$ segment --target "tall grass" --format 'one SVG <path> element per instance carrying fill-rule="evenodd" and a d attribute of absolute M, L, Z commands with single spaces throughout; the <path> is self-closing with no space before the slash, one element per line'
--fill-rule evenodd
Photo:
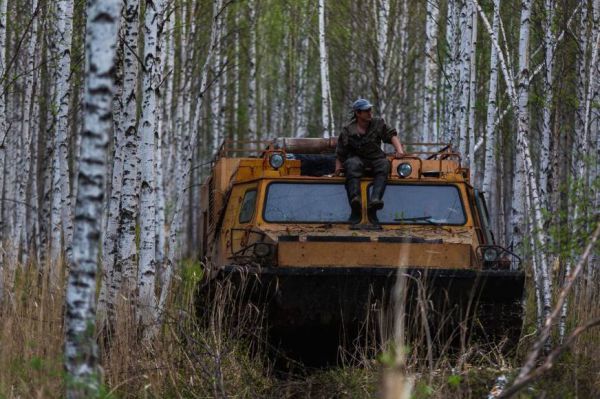
<path fill-rule="evenodd" d="M 243 290 L 225 283 L 199 303 L 198 287 L 201 274 L 200 264 L 190 262 L 185 264 L 171 291 L 166 315 L 158 338 L 151 343 L 141 341 L 130 302 L 121 297 L 116 310 L 117 317 L 111 331 L 98 333 L 103 380 L 103 397 L 122 398 L 142 398 L 271 397 L 275 398 L 320 397 L 382 397 L 391 381 L 392 385 L 398 376 L 413 376 L 412 398 L 485 398 L 501 376 L 513 378 L 533 336 L 535 310 L 528 311 L 526 326 L 516 357 L 509 357 L 492 346 L 468 342 L 458 352 L 445 349 L 444 345 L 430 353 L 428 347 L 435 338 L 436 331 L 430 331 L 428 339 L 424 324 L 417 319 L 410 320 L 406 328 L 414 329 L 399 347 L 391 331 L 388 340 L 369 340 L 354 348 L 345 348 L 345 361 L 339 367 L 320 370 L 296 368 L 292 374 L 275 370 L 266 344 L 262 310 L 246 303 Z M 64 276 L 55 287 L 49 284 L 49 266 L 31 264 L 17 265 L 13 289 L 7 289 L 0 303 L 0 398 L 63 398 L 63 346 Z M 568 353 L 561 357 L 551 372 L 533 385 L 524 397 L 600 397 L 600 331 L 596 329 L 583 334 Z M 595 279 L 571 301 L 569 325 L 573 327 L 600 314 L 597 304 L 600 285 Z M 399 352 L 405 357 L 400 368 L 398 363 Z"/>

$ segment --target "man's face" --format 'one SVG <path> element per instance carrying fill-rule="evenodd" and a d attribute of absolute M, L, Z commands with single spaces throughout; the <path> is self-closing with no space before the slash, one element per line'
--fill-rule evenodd
<path fill-rule="evenodd" d="M 367 121 L 367 122 L 372 120 L 372 110 L 370 107 L 369 109 L 356 111 L 356 115 L 358 120 Z"/>

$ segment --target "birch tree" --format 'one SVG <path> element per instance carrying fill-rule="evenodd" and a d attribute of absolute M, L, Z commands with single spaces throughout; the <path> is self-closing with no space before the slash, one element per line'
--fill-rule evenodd
<path fill-rule="evenodd" d="M 550 173 L 550 138 L 552 134 L 551 129 L 551 118 L 553 99 L 553 76 L 556 39 L 553 30 L 553 25 L 555 2 L 554 0 L 545 0 L 545 4 L 544 8 L 546 13 L 544 24 L 544 101 L 542 125 L 540 155 L 540 164 L 539 169 L 541 197 L 543 203 L 548 205 L 547 193 L 548 187 L 548 176 Z"/>
<path fill-rule="evenodd" d="M 299 62 L 297 76 L 297 83 L 296 106 L 293 108 L 295 117 L 294 119 L 293 130 L 296 137 L 306 137 L 308 133 L 307 128 L 307 122 L 308 124 L 306 113 L 308 108 L 306 103 L 308 95 L 307 91 L 307 87 L 309 83 L 308 74 L 309 44 L 309 37 L 308 32 L 304 31 L 308 29 L 308 22 L 305 22 L 303 29 L 304 32 L 301 37 L 299 56 L 300 60 Z"/>
<path fill-rule="evenodd" d="M 514 108 L 518 110 L 517 115 L 517 164 L 515 165 L 516 173 L 513 180 L 513 197 L 511 226 L 513 241 L 520 252 L 522 246 L 524 222 L 524 209 L 527 204 L 530 208 L 531 225 L 535 237 L 533 253 L 538 255 L 541 279 L 544 315 L 546 317 L 550 311 L 552 287 L 546 257 L 542 252 L 537 250 L 544 247 L 545 241 L 541 210 L 541 203 L 539 193 L 539 184 L 533 166 L 529 142 L 529 113 L 528 106 L 529 84 L 529 31 L 531 11 L 531 0 L 522 0 L 521 7 L 519 43 L 519 77 L 518 84 L 509 72 L 505 56 L 500 50 L 499 43 L 488 20 L 476 0 L 472 0 L 492 39 L 492 44 L 496 47 L 502 72 L 509 92 L 509 96 Z M 525 193 L 528 193 L 528 202 L 525 201 Z M 518 179 L 521 185 L 516 184 Z"/>
<path fill-rule="evenodd" d="M 156 197 L 155 162 L 156 144 L 158 132 L 158 105 L 160 96 L 159 89 L 161 78 L 160 40 L 159 33 L 162 28 L 162 13 L 164 7 L 162 1 L 146 0 L 146 5 L 144 25 L 144 67 L 142 81 L 142 110 L 139 130 L 141 138 L 141 167 L 142 173 L 140 203 L 140 256 L 137 276 L 138 300 L 138 316 L 146 334 L 152 335 L 157 318 L 157 300 L 155 294 L 156 262 Z"/>
<path fill-rule="evenodd" d="M 436 114 L 435 109 L 437 105 L 436 98 L 437 76 L 437 45 L 438 25 L 439 3 L 437 0 L 427 1 L 426 18 L 425 43 L 425 56 L 424 77 L 423 112 L 422 120 L 423 130 L 422 136 L 424 142 L 433 142 L 438 135 L 436 131 L 437 122 L 432 116 Z"/>
<path fill-rule="evenodd" d="M 116 184 L 121 186 L 120 197 L 112 196 L 109 203 L 113 213 L 114 217 L 107 228 L 103 260 L 103 269 L 102 282 L 99 300 L 99 313 L 112 319 L 112 312 L 116 303 L 117 295 L 122 288 L 122 275 L 135 276 L 137 255 L 136 238 L 136 220 L 138 212 L 139 188 L 138 172 L 140 160 L 138 150 L 139 136 L 137 126 L 137 104 L 138 58 L 139 0 L 125 0 L 122 19 L 124 23 L 123 32 L 124 47 L 123 54 L 123 87 L 120 100 L 121 104 L 121 119 L 118 127 L 115 153 L 119 153 L 122 158 L 122 170 L 120 174 L 113 165 L 113 191 Z"/>
<path fill-rule="evenodd" d="M 586 143 L 584 138 L 585 122 L 586 84 L 586 75 L 588 60 L 588 15 L 589 13 L 587 1 L 583 1 L 581 5 L 579 17 L 579 31 L 577 37 L 578 48 L 577 65 L 576 63 L 577 71 L 576 89 L 577 105 L 575 124 L 574 153 L 572 159 L 572 170 L 573 176 L 577 176 L 582 166 Z"/>
<path fill-rule="evenodd" d="M 172 219 L 170 224 L 169 239 L 169 250 L 168 254 L 164 280 L 158 304 L 159 312 L 161 317 L 166 300 L 173 268 L 178 251 L 178 241 L 181 230 L 183 218 L 183 203 L 185 196 L 185 189 L 182 192 L 178 193 Z M 213 0 L 213 12 L 210 43 L 203 66 L 201 70 L 198 89 L 200 93 L 204 93 L 207 87 L 209 67 L 215 50 L 220 39 L 219 23 L 218 16 L 221 11 L 223 6 L 222 0 Z M 185 155 L 180 170 L 181 174 L 177 176 L 178 186 L 181 190 L 184 184 L 187 185 L 192 167 L 193 151 L 198 139 L 198 130 L 193 128 L 191 138 L 186 142 L 183 150 Z M 195 115 L 199 118 L 203 103 L 201 94 L 196 105 L 196 111 Z M 197 126 L 196 122 L 193 126 Z"/>
<path fill-rule="evenodd" d="M 108 143 L 108 136 L 111 129 L 111 115 L 114 85 L 113 76 L 115 67 L 116 45 L 121 2 L 117 0 L 89 0 L 86 9 L 87 21 L 86 26 L 85 63 L 85 103 L 84 126 L 82 133 L 80 158 L 77 180 L 78 186 L 75 209 L 72 263 L 70 267 L 66 294 L 65 365 L 68 374 L 66 398 L 85 398 L 98 396 L 99 378 L 97 367 L 98 355 L 94 330 L 95 322 L 95 296 L 97 264 L 104 182 L 106 171 L 105 161 Z"/>
<path fill-rule="evenodd" d="M 378 91 L 377 96 L 380 114 L 387 119 L 387 111 L 389 99 L 387 97 L 387 88 L 389 84 L 388 79 L 388 61 L 389 45 L 388 38 L 390 11 L 390 5 L 389 0 L 379 0 L 377 3 L 377 85 Z"/>
<path fill-rule="evenodd" d="M 32 128 L 32 108 L 34 89 L 34 83 L 36 52 L 38 37 L 39 17 L 38 19 L 39 5 L 38 0 L 33 0 L 31 4 L 31 9 L 32 21 L 26 55 L 27 62 L 24 75 L 24 86 L 23 115 L 21 127 L 20 141 L 18 158 L 19 160 L 19 166 L 18 171 L 15 176 L 16 180 L 16 248 L 18 251 L 19 259 L 26 260 L 27 254 L 26 214 L 27 200 L 26 195 L 27 187 L 30 183 L 31 155 L 30 148 L 34 132 Z"/>
<path fill-rule="evenodd" d="M 65 244 L 69 247 L 72 234 L 72 222 L 69 174 L 67 157 L 68 153 L 68 120 L 70 93 L 70 76 L 73 8 L 72 0 L 61 0 L 56 2 L 57 25 L 56 29 L 57 49 L 59 59 L 55 74 L 55 107 L 57 111 L 55 122 L 53 165 L 53 186 L 51 222 L 50 257 L 53 264 L 57 265 L 61 244 L 61 234 L 63 235 Z"/>
<path fill-rule="evenodd" d="M 452 142 L 456 136 L 457 124 L 457 113 L 459 98 L 459 88 L 460 78 L 458 58 L 460 53 L 458 27 L 459 1 L 455 0 L 450 0 L 447 7 L 446 26 L 446 41 L 447 51 L 446 60 L 444 66 L 444 92 L 445 102 L 443 124 L 444 124 L 443 139 L 444 142 Z"/>
<path fill-rule="evenodd" d="M 5 273 L 4 272 L 4 217 L 4 178 L 6 169 L 5 164 L 5 154 L 7 133 L 6 114 L 6 100 L 4 87 L 0 84 L 0 298 L 3 298 Z M 7 5 L 8 0 L 0 0 L 0 77 L 5 76 L 6 70 L 6 46 L 7 48 L 6 35 Z"/>
<path fill-rule="evenodd" d="M 212 72 L 212 81 L 210 93 L 211 94 L 210 111 L 210 137 L 212 141 L 209 154 L 213 154 L 217 151 L 222 135 L 220 119 L 221 97 L 222 97 L 221 88 L 221 81 L 223 77 L 221 74 L 221 61 L 223 54 L 223 46 L 220 40 L 216 47 L 212 62 L 211 68 Z M 224 18 L 220 13 L 217 18 L 219 26 L 218 29 L 222 30 L 224 26 Z"/>
<path fill-rule="evenodd" d="M 248 96 L 247 102 L 248 112 L 248 140 L 254 141 L 258 139 L 257 124 L 258 124 L 257 95 L 257 83 L 256 79 L 257 75 L 256 40 L 257 30 L 257 0 L 248 0 L 249 22 L 249 34 L 248 55 L 249 59 Z"/>
<path fill-rule="evenodd" d="M 322 134 L 323 137 L 329 137 L 335 130 L 331 113 L 331 91 L 330 87 L 328 57 L 326 45 L 325 30 L 325 0 L 319 0 L 318 7 L 319 31 L 319 44 L 320 66 L 321 90 Z"/>
<path fill-rule="evenodd" d="M 461 154 L 467 154 L 468 124 L 468 113 L 470 78 L 470 58 L 471 53 L 470 46 L 472 42 L 472 3 L 468 2 L 463 2 L 460 8 L 459 20 L 460 22 L 460 48 L 458 57 L 459 67 L 459 96 L 460 100 L 459 105 L 458 121 L 459 125 L 459 148 Z"/>
<path fill-rule="evenodd" d="M 492 214 L 492 226 L 496 226 L 496 218 L 494 214 L 497 210 L 496 197 L 496 191 L 494 185 L 496 181 L 497 172 L 496 163 L 496 145 L 495 122 L 497 111 L 497 101 L 496 103 L 498 80 L 498 55 L 496 46 L 491 45 L 490 54 L 490 73 L 486 121 L 486 141 L 483 180 L 483 190 L 486 195 Z M 493 7 L 493 26 L 492 24 L 493 35 L 492 39 L 499 37 L 500 0 L 494 0 Z"/>
<path fill-rule="evenodd" d="M 469 101 L 468 134 L 468 139 L 469 143 L 468 148 L 468 163 L 474 182 L 477 177 L 477 172 L 475 160 L 475 142 L 476 138 L 475 125 L 476 97 L 477 88 L 476 71 L 476 55 L 478 28 L 477 19 L 478 21 L 477 14 L 473 5 L 471 3 L 469 8 L 471 21 L 471 31 L 470 52 L 469 56 L 470 60 L 469 71 L 470 75 L 469 82 Z"/>

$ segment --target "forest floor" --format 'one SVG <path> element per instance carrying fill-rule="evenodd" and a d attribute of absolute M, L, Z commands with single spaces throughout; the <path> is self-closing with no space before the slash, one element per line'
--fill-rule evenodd
<path fill-rule="evenodd" d="M 393 367 L 393 356 L 385 353 L 372 358 L 358 356 L 338 367 L 316 370 L 297 366 L 289 374 L 276 370 L 266 353 L 255 313 L 249 312 L 232 318 L 222 298 L 211 305 L 197 304 L 197 288 L 201 274 L 198 264 L 188 263 L 172 294 L 169 310 L 159 337 L 150 343 L 139 339 L 134 317 L 129 312 L 126 300 L 117 311 L 118 320 L 110 334 L 99 334 L 100 354 L 103 378 L 102 398 L 205 398 L 209 397 L 324 398 L 353 398 L 382 397 L 387 389 L 407 376 L 414 380 L 412 398 L 485 398 L 505 376 L 509 381 L 515 376 L 533 337 L 532 327 L 526 327 L 515 356 L 507 357 L 496 351 L 483 350 L 473 345 L 459 355 L 440 355 L 430 364 L 417 353 L 409 354 L 406 368 L 401 372 Z M 47 270 L 33 267 L 19 268 L 13 287 L 0 303 L 0 398 L 58 398 L 63 396 L 63 336 L 64 284 L 50 287 Z M 600 398 L 600 330 L 591 330 L 579 338 L 574 346 L 559 359 L 549 373 L 520 393 L 521 398 Z M 204 321 L 197 320 L 197 305 L 209 310 Z"/>

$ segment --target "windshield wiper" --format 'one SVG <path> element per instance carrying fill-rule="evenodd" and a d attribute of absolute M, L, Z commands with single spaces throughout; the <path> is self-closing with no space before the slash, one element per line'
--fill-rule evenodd
<path fill-rule="evenodd" d="M 394 221 L 402 222 L 419 221 L 424 221 L 430 224 L 438 226 L 438 225 L 442 225 L 442 223 L 434 221 L 432 216 L 424 216 L 420 217 L 400 218 L 394 218 Z"/>

